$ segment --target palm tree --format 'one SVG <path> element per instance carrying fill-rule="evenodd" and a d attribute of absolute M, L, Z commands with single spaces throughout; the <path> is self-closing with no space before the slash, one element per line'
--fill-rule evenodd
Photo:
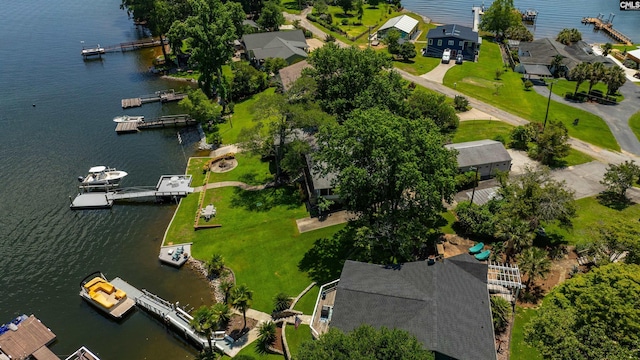
<path fill-rule="evenodd" d="M 193 318 L 190 322 L 190 326 L 192 326 L 196 333 L 204 336 L 207 338 L 209 349 L 213 349 L 211 337 L 217 322 L 215 315 L 212 310 L 212 309 L 206 306 L 202 306 L 193 313 Z"/>
<path fill-rule="evenodd" d="M 613 48 L 612 44 L 610 43 L 605 43 L 601 48 L 604 56 L 607 56 Z"/>
<path fill-rule="evenodd" d="M 226 303 L 217 303 L 211 307 L 211 311 L 216 321 L 216 329 L 222 330 L 226 329 L 232 315 L 231 309 L 229 307 Z"/>
<path fill-rule="evenodd" d="M 271 321 L 267 321 L 269 322 L 264 322 L 260 325 L 258 329 L 259 335 L 258 341 L 262 348 L 266 351 L 267 348 L 275 342 L 276 338 L 276 324 Z"/>
<path fill-rule="evenodd" d="M 615 94 L 618 90 L 626 81 L 626 76 L 624 70 L 618 66 L 613 66 L 606 70 L 605 74 L 602 80 L 607 86 L 607 94 Z"/>
<path fill-rule="evenodd" d="M 231 299 L 231 303 L 233 307 L 243 313 L 244 324 L 244 328 L 246 328 L 246 311 L 251 307 L 252 299 L 252 292 L 245 284 L 236 287 L 232 290 Z"/>
<path fill-rule="evenodd" d="M 227 305 L 229 302 L 229 298 L 231 291 L 234 287 L 234 283 L 232 281 L 224 280 L 225 281 L 221 281 L 219 285 L 220 289 L 224 294 L 224 301 Z"/>
<path fill-rule="evenodd" d="M 507 254 L 507 258 L 510 259 L 527 247 L 531 246 L 534 236 L 528 223 L 515 217 L 509 216 L 496 223 L 496 230 L 495 237 L 505 242 L 505 249 Z"/>
<path fill-rule="evenodd" d="M 273 300 L 274 302 L 274 312 L 280 312 L 285 310 L 289 308 L 292 302 L 292 300 L 288 294 L 281 292 L 276 295 Z"/>
<path fill-rule="evenodd" d="M 529 288 L 531 282 L 540 277 L 545 277 L 550 270 L 551 266 L 551 262 L 548 258 L 547 251 L 536 247 L 531 247 L 526 249 L 518 255 L 517 260 L 520 272 L 525 275 L 527 275 L 527 280 L 524 285 Z"/>
<path fill-rule="evenodd" d="M 505 330 L 511 318 L 512 311 L 511 305 L 508 301 L 503 298 L 499 296 L 490 296 L 492 316 L 493 317 L 494 331 L 499 334 Z"/>
<path fill-rule="evenodd" d="M 591 66 L 589 63 L 583 62 L 574 67 L 570 72 L 569 76 L 571 80 L 576 81 L 576 85 L 574 93 L 574 97 L 576 95 L 581 84 L 589 78 L 589 72 Z"/>
<path fill-rule="evenodd" d="M 560 70 L 563 64 L 562 63 L 564 59 L 564 56 L 557 54 L 559 55 L 554 56 L 554 57 L 551 63 L 551 68 L 552 66 L 554 76 L 560 76 L 559 73 Z"/>
<path fill-rule="evenodd" d="M 208 260 L 205 264 L 207 272 L 210 277 L 216 275 L 216 276 L 221 274 L 224 270 L 224 260 L 221 254 L 213 254 L 210 260 Z"/>
<path fill-rule="evenodd" d="M 590 65 L 589 77 L 588 78 L 589 82 L 589 86 L 588 93 L 591 93 L 592 87 L 601 80 L 603 79 L 606 71 L 604 64 L 599 62 L 595 62 Z"/>
<path fill-rule="evenodd" d="M 571 29 L 565 28 L 560 31 L 557 36 L 556 41 L 557 41 L 565 45 L 571 45 L 571 44 L 581 40 L 582 39 L 582 35 L 578 29 L 573 28 Z"/>

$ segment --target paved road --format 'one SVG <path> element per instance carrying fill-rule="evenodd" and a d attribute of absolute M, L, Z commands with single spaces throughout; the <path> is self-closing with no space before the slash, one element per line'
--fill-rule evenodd
<path fill-rule="evenodd" d="M 640 110 L 640 101 L 640 87 L 628 81 L 618 90 L 626 97 L 623 101 L 616 105 L 604 105 L 592 103 L 579 103 L 568 101 L 561 96 L 554 94 L 551 97 L 554 101 L 568 105 L 594 114 L 602 118 L 607 124 L 623 151 L 636 155 L 640 155 L 640 142 L 630 128 L 628 122 L 629 118 L 634 114 Z M 549 96 L 549 88 L 545 86 L 534 86 L 534 90 L 541 95 L 547 97 Z"/>

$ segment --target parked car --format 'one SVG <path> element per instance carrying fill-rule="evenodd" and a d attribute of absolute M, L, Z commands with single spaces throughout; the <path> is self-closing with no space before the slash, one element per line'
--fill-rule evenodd
<path fill-rule="evenodd" d="M 449 49 L 445 49 L 442 56 L 442 63 L 449 63 L 451 58 L 451 50 Z"/>
<path fill-rule="evenodd" d="M 462 64 L 463 62 L 463 55 L 461 54 L 457 54 L 455 62 L 457 64 Z"/>

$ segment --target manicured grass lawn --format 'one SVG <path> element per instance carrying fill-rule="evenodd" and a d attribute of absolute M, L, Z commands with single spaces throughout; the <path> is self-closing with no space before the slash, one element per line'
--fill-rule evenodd
<path fill-rule="evenodd" d="M 444 217 L 443 218 L 448 222 L 446 224 L 440 227 L 440 230 L 445 234 L 456 234 L 456 232 L 452 227 L 456 220 L 455 216 L 452 211 L 447 211 L 440 214 Z"/>
<path fill-rule="evenodd" d="M 481 140 L 486 139 L 493 139 L 501 135 L 503 138 L 508 140 L 511 131 L 513 130 L 514 126 L 501 121 L 489 120 L 473 120 L 471 121 L 461 121 L 459 126 L 453 137 L 452 142 L 456 143 Z"/>
<path fill-rule="evenodd" d="M 640 111 L 632 115 L 632 116 L 629 120 L 629 125 L 637 138 L 640 139 Z"/>
<path fill-rule="evenodd" d="M 275 88 L 268 88 L 262 93 L 254 95 L 243 101 L 236 104 L 235 103 L 234 112 L 230 122 L 229 120 L 219 126 L 219 131 L 222 137 L 223 144 L 234 144 L 238 142 L 238 136 L 242 128 L 248 128 L 254 126 L 253 117 L 251 109 L 256 102 L 260 95 L 264 93 L 268 94 L 272 94 L 275 92 Z"/>
<path fill-rule="evenodd" d="M 226 181 L 240 181 L 250 185 L 259 185 L 267 183 L 273 180 L 273 175 L 270 171 L 269 162 L 263 161 L 257 156 L 253 156 L 247 153 L 236 153 L 236 159 L 238 162 L 238 166 L 229 172 L 219 173 L 211 173 L 209 177 L 209 183 L 212 183 Z"/>
<path fill-rule="evenodd" d="M 560 96 L 564 97 L 567 92 L 574 94 L 576 82 L 563 79 L 557 79 L 557 81 L 553 86 L 553 93 Z M 603 83 L 599 82 L 599 83 L 594 84 L 592 90 L 598 90 L 605 94 L 607 93 L 607 86 Z M 582 92 L 587 93 L 589 89 L 589 82 L 585 80 L 578 89 L 578 92 Z M 624 96 L 620 94 L 621 95 L 615 96 L 618 102 L 624 101 Z"/>
<path fill-rule="evenodd" d="M 394 56 L 393 62 L 393 66 L 400 69 L 408 72 L 414 75 L 422 75 L 434 69 L 440 63 L 440 59 L 436 58 L 422 56 L 420 46 L 424 44 L 416 44 L 416 50 L 417 54 L 415 58 L 410 59 L 406 62 L 401 59 L 396 59 Z M 387 52 L 386 47 L 383 51 Z"/>
<path fill-rule="evenodd" d="M 295 359 L 297 355 L 300 344 L 306 341 L 312 340 L 312 337 L 309 325 L 300 324 L 297 330 L 293 325 L 287 325 L 286 332 L 286 336 L 289 349 L 293 358 Z"/>
<path fill-rule="evenodd" d="M 510 359 L 515 360 L 542 360 L 543 358 L 537 349 L 528 345 L 524 340 L 524 327 L 531 319 L 537 313 L 537 309 L 527 309 L 519 307 L 516 307 L 516 314 L 514 324 L 512 329 L 510 355 Z"/>
<path fill-rule="evenodd" d="M 211 158 L 195 158 L 193 157 L 189 159 L 187 169 L 187 173 L 192 175 L 192 179 L 191 186 L 196 187 L 204 185 L 205 175 L 202 170 L 204 166 Z"/>
<path fill-rule="evenodd" d="M 617 49 L 621 51 L 632 51 L 638 48 L 640 48 L 640 44 L 635 44 L 632 46 L 617 44 L 612 44 L 612 48 L 615 49 Z"/>
<path fill-rule="evenodd" d="M 365 5 L 363 17 L 361 21 L 362 25 L 353 25 L 354 22 L 360 22 L 357 18 L 357 11 L 353 10 L 345 15 L 343 9 L 337 6 L 328 6 L 328 12 L 331 16 L 334 24 L 340 27 L 340 29 L 346 32 L 350 37 L 354 37 L 369 31 L 369 26 L 381 26 L 389 19 L 401 15 L 401 13 L 392 11 L 390 15 L 388 11 L 389 7 L 387 4 L 382 3 L 375 8 Z M 345 19 L 348 21 L 348 25 L 342 25 L 342 20 Z M 366 44 L 366 36 L 363 37 Z M 372 29 L 373 34 L 374 29 Z"/>
<path fill-rule="evenodd" d="M 590 162 L 596 160 L 588 155 L 578 150 L 572 148 L 569 150 L 569 154 L 561 160 L 565 163 L 563 165 L 567 167 L 569 166 L 573 166 Z"/>
<path fill-rule="evenodd" d="M 296 0 L 286 0 L 281 3 L 282 12 L 283 11 L 292 14 L 300 14 L 302 9 L 298 6 L 302 4 L 302 1 Z"/>
<path fill-rule="evenodd" d="M 244 355 L 249 356 L 257 360 L 283 360 L 285 356 L 274 354 L 263 354 L 258 351 L 257 346 L 257 341 L 253 342 L 241 350 L 236 356 Z M 234 359 L 226 355 L 222 357 L 223 360 L 227 360 Z"/>
<path fill-rule="evenodd" d="M 451 68 L 447 73 L 444 79 L 444 84 L 452 88 L 456 85 L 456 90 L 532 121 L 543 122 L 545 115 L 547 99 L 533 91 L 525 91 L 522 82 L 520 74 L 509 71 L 503 74 L 500 80 L 495 80 L 495 69 L 504 69 L 498 45 L 488 40 L 484 40 L 478 63 L 466 62 L 462 65 Z M 556 119 L 561 121 L 567 126 L 570 135 L 600 147 L 618 151 L 620 148 L 607 125 L 601 118 L 585 111 L 552 101 L 549 112 L 549 119 Z M 580 118 L 579 126 L 573 126 L 572 123 L 575 118 Z"/>
<path fill-rule="evenodd" d="M 547 233 L 561 236 L 571 245 L 588 243 L 597 236 L 597 227 L 601 224 L 603 225 L 616 223 L 620 222 L 629 224 L 636 228 L 640 227 L 638 220 L 640 217 L 640 204 L 634 204 L 621 210 L 616 210 L 605 206 L 599 203 L 595 197 L 581 199 L 576 201 L 577 212 L 577 216 L 573 221 L 573 230 L 569 230 L 562 229 L 555 225 L 549 225 L 545 227 Z"/>
<path fill-rule="evenodd" d="M 323 284 L 317 284 L 307 292 L 295 305 L 294 310 L 298 310 L 302 312 L 307 315 L 312 315 L 314 310 L 315 305 L 319 292 L 320 286 Z M 297 296 L 297 294 L 289 294 L 293 296 Z"/>

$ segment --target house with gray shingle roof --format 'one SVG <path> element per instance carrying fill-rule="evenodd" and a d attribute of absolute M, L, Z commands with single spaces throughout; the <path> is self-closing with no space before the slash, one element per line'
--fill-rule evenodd
<path fill-rule="evenodd" d="M 476 61 L 477 56 L 483 39 L 472 28 L 455 24 L 447 24 L 431 29 L 427 34 L 427 45 L 423 52 L 424 56 L 441 58 L 445 49 L 450 49 L 452 59 L 455 59 L 457 54 L 462 54 L 464 59 L 470 61 Z"/>
<path fill-rule="evenodd" d="M 498 171 L 510 171 L 512 158 L 506 150 L 503 144 L 497 141 L 488 140 L 483 140 L 459 143 L 449 144 L 445 145 L 446 148 L 457 150 L 458 154 L 457 156 L 458 168 L 460 172 L 475 171 L 471 168 L 476 168 L 481 179 L 486 179 L 495 176 Z"/>
<path fill-rule="evenodd" d="M 268 58 L 281 58 L 287 61 L 288 65 L 307 58 L 307 52 L 308 46 L 302 30 L 296 30 L 292 31 L 282 31 L 247 34 L 242 37 L 241 42 L 245 50 L 245 57 L 255 65 L 259 65 Z"/>
<path fill-rule="evenodd" d="M 413 262 L 389 266 L 384 266 L 347 260 L 344 265 L 335 293 L 335 299 L 330 312 L 329 327 L 349 332 L 363 324 L 368 324 L 372 326 L 403 329 L 415 336 L 426 348 L 436 353 L 436 359 L 460 359 L 493 360 L 497 359 L 487 279 L 488 264 L 480 263 L 468 254 L 461 254 L 430 265 L 425 261 Z"/>

